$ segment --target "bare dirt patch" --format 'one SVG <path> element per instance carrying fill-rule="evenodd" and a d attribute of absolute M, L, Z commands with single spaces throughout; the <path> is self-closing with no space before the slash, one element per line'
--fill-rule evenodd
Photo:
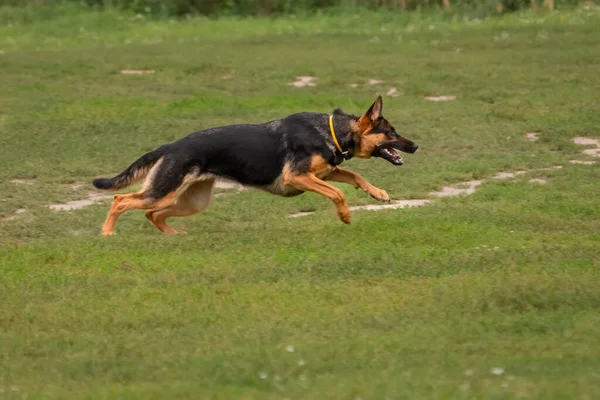
<path fill-rule="evenodd" d="M 545 179 L 541 178 L 533 178 L 535 179 L 530 179 L 528 182 L 532 183 L 545 184 L 548 182 Z"/>
<path fill-rule="evenodd" d="M 500 172 L 496 174 L 493 178 L 494 179 L 500 180 L 512 178 L 516 177 L 517 175 L 521 175 L 526 173 L 528 171 L 518 170 L 520 171 L 510 172 Z"/>
<path fill-rule="evenodd" d="M 387 95 L 391 97 L 397 97 L 399 96 L 399 92 L 398 92 L 397 88 L 393 87 L 386 92 L 386 96 Z"/>
<path fill-rule="evenodd" d="M 13 215 L 2 218 L 2 221 L 10 221 L 19 218 L 19 216 L 24 214 L 27 213 L 27 210 L 23 208 L 19 208 L 21 209 L 17 209 Z"/>
<path fill-rule="evenodd" d="M 384 83 L 384 81 L 377 79 L 369 79 L 368 82 L 369 85 L 375 85 L 379 84 Z"/>
<path fill-rule="evenodd" d="M 594 148 L 590 149 L 587 149 L 583 150 L 583 154 L 589 155 L 595 157 L 600 157 L 600 148 Z"/>
<path fill-rule="evenodd" d="M 364 210 L 369 211 L 376 211 L 390 209 L 399 209 L 413 207 L 417 207 L 422 206 L 431 202 L 431 200 L 425 199 L 411 199 L 407 200 L 402 200 L 394 201 L 388 204 L 384 204 L 380 205 L 374 204 L 359 206 L 353 206 L 349 208 L 352 211 Z"/>
<path fill-rule="evenodd" d="M 530 132 L 525 135 L 526 140 L 533 142 L 537 141 L 539 138 L 539 133 L 537 132 Z"/>
<path fill-rule="evenodd" d="M 456 100 L 456 96 L 452 95 L 448 95 L 450 96 L 426 96 L 425 99 L 431 101 L 435 102 L 452 101 Z"/>
<path fill-rule="evenodd" d="M 88 198 L 80 200 L 76 200 L 61 204 L 57 204 L 49 205 L 48 207 L 53 210 L 60 211 L 67 211 L 80 209 L 89 206 L 93 205 L 103 200 L 112 199 L 114 195 L 109 195 L 94 193 L 88 193 Z"/>
<path fill-rule="evenodd" d="M 312 211 L 308 211 L 306 212 L 299 212 L 288 215 L 288 218 L 293 218 L 302 217 L 314 214 L 316 212 Z"/>
<path fill-rule="evenodd" d="M 482 180 L 474 180 L 466 182 L 460 183 L 450 186 L 444 187 L 439 191 L 430 193 L 431 196 L 440 197 L 447 197 L 458 196 L 464 194 L 470 194 L 474 193 L 477 187 L 485 182 Z"/>
<path fill-rule="evenodd" d="M 33 179 L 20 178 L 16 178 L 9 181 L 14 184 L 31 185 L 35 185 L 37 182 L 37 180 Z"/>
<path fill-rule="evenodd" d="M 572 139 L 575 144 L 585 146 L 595 146 L 595 148 L 591 148 L 583 150 L 583 154 L 588 155 L 594 157 L 600 157 L 600 140 L 591 138 L 583 137 L 576 137 Z"/>
<path fill-rule="evenodd" d="M 349 207 L 349 211 L 376 211 L 394 209 L 399 209 L 413 207 L 417 207 L 422 206 L 431 202 L 431 200 L 425 199 L 410 199 L 408 200 L 400 200 L 394 201 L 388 204 L 375 204 L 356 206 Z M 314 211 L 303 211 L 288 215 L 289 218 L 293 218 L 302 217 L 314 214 Z"/>
<path fill-rule="evenodd" d="M 156 72 L 153 70 L 136 70 L 125 69 L 120 71 L 120 73 L 124 75 L 142 75 L 153 74 Z"/>
<path fill-rule="evenodd" d="M 588 145 L 600 146 L 600 140 L 584 137 L 576 137 L 572 139 L 575 144 L 579 145 L 590 146 Z"/>
<path fill-rule="evenodd" d="M 313 87 L 317 85 L 314 81 L 318 78 L 311 76 L 296 76 L 296 81 L 288 83 L 288 85 L 296 87 L 303 87 L 308 86 Z"/>
<path fill-rule="evenodd" d="M 596 161 L 592 161 L 578 160 L 569 160 L 569 163 L 572 164 L 588 165 L 592 165 L 596 164 Z"/>

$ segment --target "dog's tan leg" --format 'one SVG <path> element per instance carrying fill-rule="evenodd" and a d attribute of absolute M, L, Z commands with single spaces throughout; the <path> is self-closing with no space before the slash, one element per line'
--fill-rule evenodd
<path fill-rule="evenodd" d="M 387 192 L 374 186 L 368 182 L 359 174 L 351 171 L 336 167 L 331 172 L 326 179 L 330 181 L 340 182 L 349 184 L 361 189 L 377 200 L 384 202 L 389 202 L 390 200 Z"/>
<path fill-rule="evenodd" d="M 312 191 L 327 197 L 335 203 L 339 218 L 345 223 L 350 224 L 350 215 L 348 205 L 342 192 L 337 188 L 323 181 L 310 172 L 305 174 L 297 175 L 287 172 L 283 178 L 285 184 L 304 191 Z"/>
<path fill-rule="evenodd" d="M 174 192 L 158 200 L 145 198 L 143 197 L 143 193 L 140 192 L 136 193 L 123 195 L 119 194 L 115 195 L 114 199 L 105 221 L 101 230 L 101 235 L 105 236 L 114 235 L 114 227 L 119 216 L 126 211 L 133 209 L 158 209 L 168 207 L 174 201 Z"/>
<path fill-rule="evenodd" d="M 159 209 L 151 209 L 146 213 L 146 217 L 161 231 L 168 234 L 177 234 L 178 232 L 166 223 L 166 219 L 172 217 L 183 217 L 192 215 L 203 212 L 210 204 L 214 196 L 214 187 L 215 179 L 200 181 L 190 185 L 187 189 L 178 196 L 176 201 L 167 207 Z"/>
<path fill-rule="evenodd" d="M 179 233 L 167 224 L 166 223 L 166 217 L 158 218 L 160 216 L 159 212 L 167 212 L 171 210 L 177 206 L 172 206 L 162 209 L 156 209 L 148 210 L 145 215 L 148 220 L 153 224 L 161 231 L 167 234 L 171 234 L 173 235 Z"/>

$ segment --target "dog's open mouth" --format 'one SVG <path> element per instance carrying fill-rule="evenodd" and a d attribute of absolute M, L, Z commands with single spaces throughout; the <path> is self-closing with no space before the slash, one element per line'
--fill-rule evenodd
<path fill-rule="evenodd" d="M 395 165 L 403 165 L 403 161 L 401 156 L 397 153 L 395 149 L 387 147 L 377 147 L 375 151 L 371 154 L 376 157 L 380 157 Z"/>

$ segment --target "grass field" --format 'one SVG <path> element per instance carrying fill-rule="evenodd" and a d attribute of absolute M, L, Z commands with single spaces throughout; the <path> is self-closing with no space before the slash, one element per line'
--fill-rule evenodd
<path fill-rule="evenodd" d="M 600 9 L 538 14 L 516 14 L 487 20 L 461 21 L 437 15 L 368 13 L 281 19 L 153 20 L 117 12 L 92 13 L 64 7 L 37 11 L 0 8 L 0 398 L 56 399 L 145 398 L 429 399 L 486 398 L 600 399 L 600 165 L 570 164 L 570 160 L 594 161 L 572 138 L 600 139 Z M 352 160 L 345 165 L 389 193 L 394 200 L 424 198 L 446 186 L 484 179 L 473 195 L 438 199 L 423 207 L 380 211 L 353 211 L 351 226 L 338 221 L 331 201 L 311 193 L 287 200 L 253 190 L 226 190 L 203 215 L 171 222 L 189 235 L 172 237 L 161 234 L 138 211 L 123 215 L 110 239 L 98 235 L 109 204 L 106 200 L 74 211 L 53 211 L 48 205 L 88 198 L 93 177 L 113 175 L 148 150 L 202 128 L 240 122 L 262 122 L 300 111 L 331 112 L 336 106 L 353 113 L 364 112 L 378 94 L 384 94 L 384 116 L 421 148 L 398 169 L 382 160 Z M 351 205 L 373 204 L 374 200 L 348 186 L 341 186 Z M 304 75 L 316 76 L 315 87 L 294 87 L 287 84 Z M 121 75 L 122 69 L 152 69 L 153 75 Z M 505 180 L 492 179 L 498 172 L 529 171 Z M 453 102 L 426 101 L 428 95 L 457 96 Z M 303 218 L 288 218 L 289 214 L 310 210 L 316 212 Z M 529 132 L 538 132 L 538 141 L 525 140 Z M 399 96 L 385 96 L 394 87 Z"/>

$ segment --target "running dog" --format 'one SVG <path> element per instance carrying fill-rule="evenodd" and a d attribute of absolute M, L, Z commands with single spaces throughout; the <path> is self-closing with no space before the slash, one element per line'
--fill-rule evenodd
<path fill-rule="evenodd" d="M 124 212 L 133 209 L 144 209 L 148 220 L 164 233 L 173 234 L 178 233 L 166 223 L 166 218 L 189 216 L 204 211 L 212 201 L 216 178 L 221 178 L 286 197 L 296 196 L 310 190 L 334 201 L 339 218 L 346 224 L 350 223 L 349 207 L 342 192 L 326 181 L 347 183 L 361 189 L 377 200 L 385 202 L 391 201 L 386 192 L 370 184 L 360 174 L 338 167 L 342 162 L 353 157 L 367 159 L 373 157 L 380 157 L 397 166 L 404 164 L 396 149 L 412 154 L 419 148 L 415 143 L 400 136 L 382 114 L 382 99 L 379 95 L 366 113 L 360 117 L 335 109 L 332 114 L 302 112 L 262 124 L 245 124 L 212 128 L 193 133 L 177 141 L 162 146 L 144 155 L 115 177 L 94 179 L 93 184 L 97 189 L 118 190 L 145 179 L 141 191 L 129 194 L 116 194 L 101 231 L 104 236 L 113 235 L 117 219 Z"/>

